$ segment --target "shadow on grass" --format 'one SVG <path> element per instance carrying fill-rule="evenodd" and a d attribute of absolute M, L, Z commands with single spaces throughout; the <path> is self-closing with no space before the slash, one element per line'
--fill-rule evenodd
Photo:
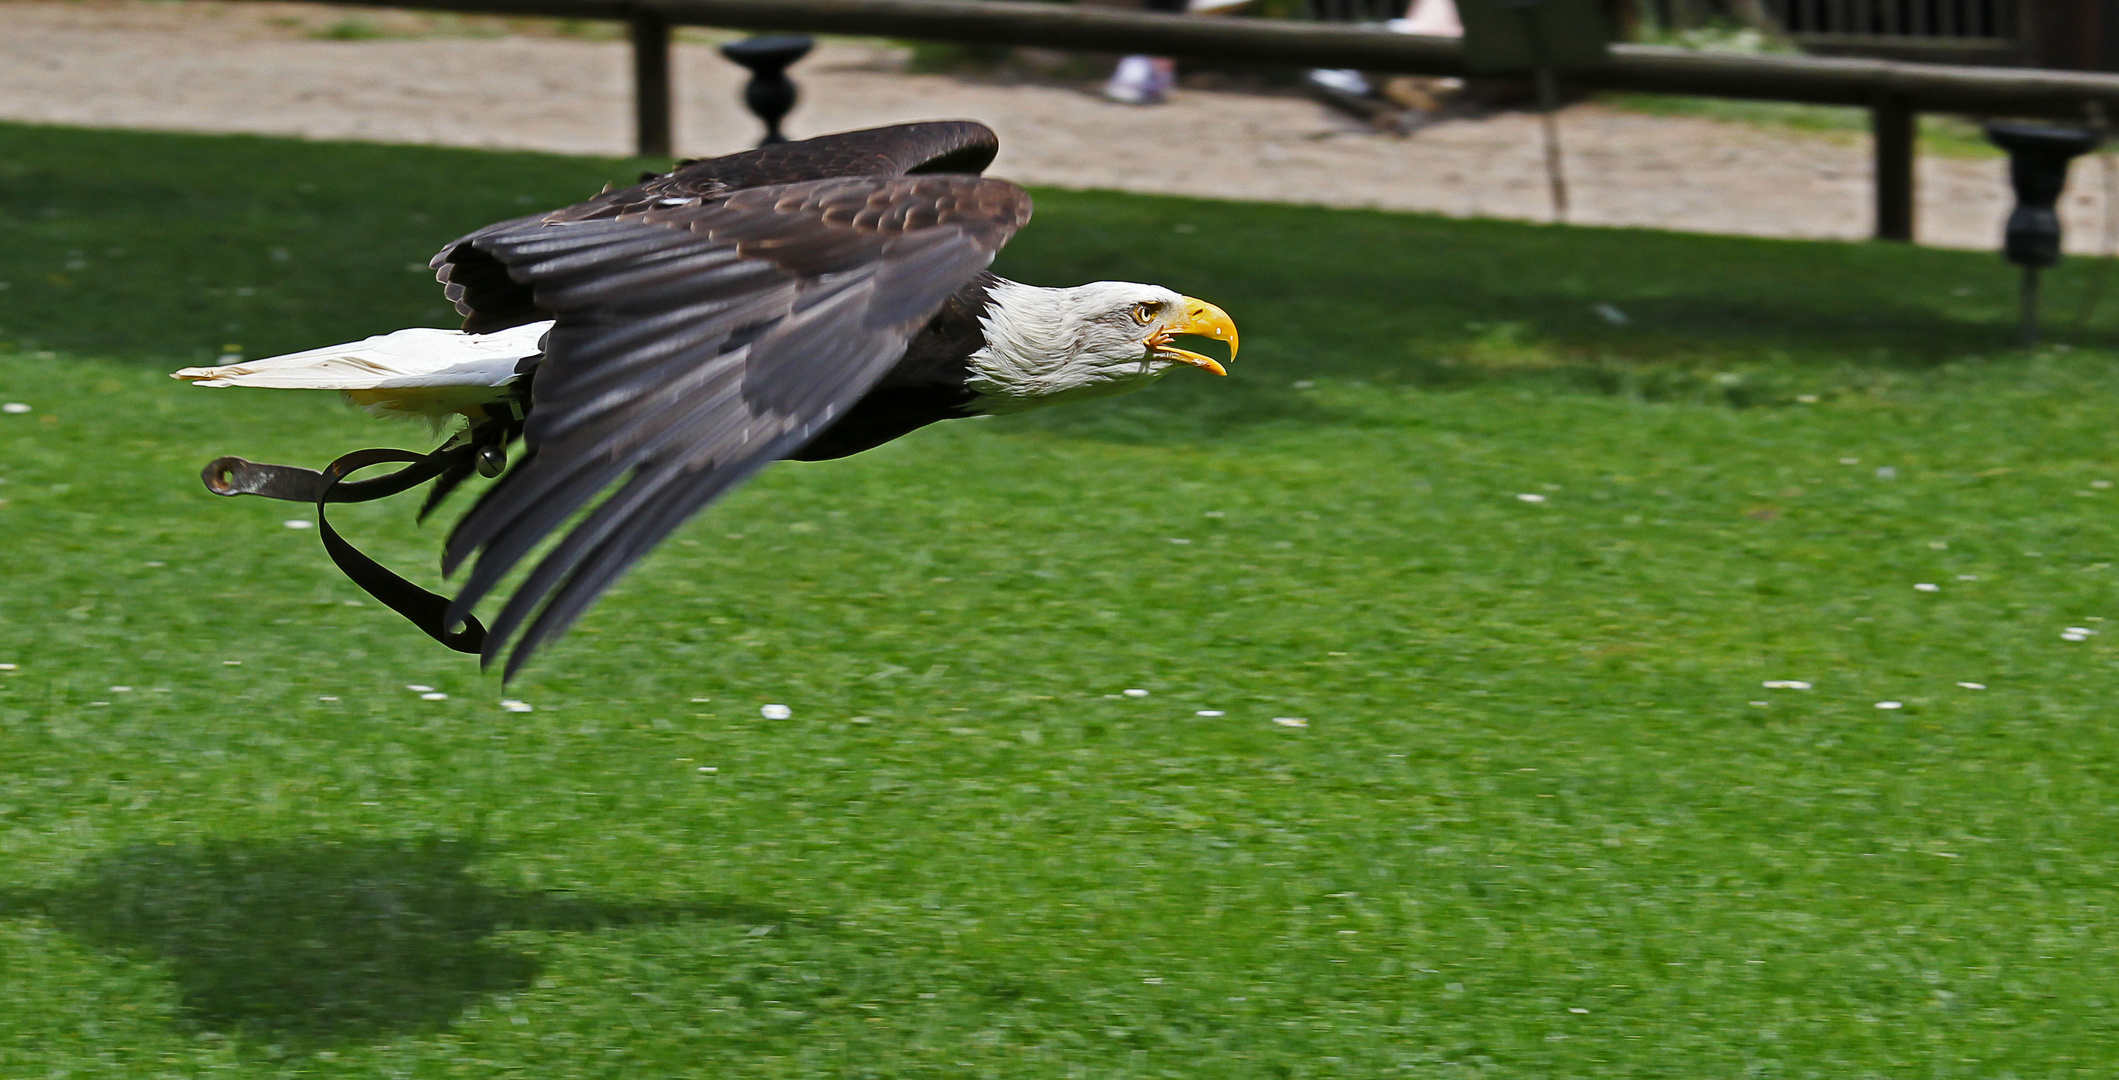
<path fill-rule="evenodd" d="M 304 843 L 233 841 L 182 847 L 136 845 L 90 860 L 66 883 L 50 890 L 0 896 L 0 916 L 38 914 L 94 947 L 155 960 L 167 968 L 189 1022 L 199 1030 L 238 1032 L 268 1044 L 315 1048 L 443 1028 L 480 997 L 529 986 L 539 970 L 538 960 L 496 936 L 508 931 L 590 931 L 623 926 L 706 920 L 786 925 L 803 921 L 780 909 L 737 902 L 661 905 L 615 903 L 561 893 L 507 890 L 482 883 L 466 872 L 477 850 L 466 842 L 323 840 Z"/>

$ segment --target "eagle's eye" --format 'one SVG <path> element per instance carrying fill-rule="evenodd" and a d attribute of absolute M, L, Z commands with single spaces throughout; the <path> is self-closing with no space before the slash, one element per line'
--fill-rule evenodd
<path fill-rule="evenodd" d="M 1164 306 L 1159 302 L 1142 302 L 1133 307 L 1132 316 L 1136 322 L 1146 325 L 1152 322 L 1161 312 Z"/>

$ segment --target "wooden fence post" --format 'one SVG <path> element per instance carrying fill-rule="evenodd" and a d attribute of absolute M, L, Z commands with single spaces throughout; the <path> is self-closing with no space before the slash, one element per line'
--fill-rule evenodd
<path fill-rule="evenodd" d="M 635 102 L 636 153 L 641 157 L 673 157 L 670 23 L 660 12 L 646 8 L 633 8 L 630 16 Z"/>
<path fill-rule="evenodd" d="M 1874 161 L 1875 239 L 1910 243 L 1914 238 L 1915 212 L 1915 157 L 1917 114 L 1902 95 L 1887 92 L 1878 95 L 1871 107 Z"/>

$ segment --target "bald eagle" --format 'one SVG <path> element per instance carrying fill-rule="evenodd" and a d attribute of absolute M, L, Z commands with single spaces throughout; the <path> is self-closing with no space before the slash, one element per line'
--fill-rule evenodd
<path fill-rule="evenodd" d="M 346 456 L 322 473 L 223 457 L 204 471 L 210 490 L 316 502 L 327 550 L 350 577 L 441 641 L 490 663 L 506 652 L 505 678 L 568 628 L 611 584 L 677 526 L 772 461 L 832 459 L 861 452 L 934 422 L 1138 390 L 1179 366 L 1225 375 L 1221 363 L 1173 344 L 1178 335 L 1206 335 L 1237 349 L 1236 327 L 1220 308 L 1156 285 L 1105 281 L 1063 289 L 1020 284 L 986 272 L 997 251 L 1031 216 L 1031 198 L 1011 182 L 979 176 L 999 148 L 995 133 L 977 122 L 932 122 L 854 131 L 697 161 L 559 210 L 497 223 L 450 242 L 430 263 L 464 320 L 461 330 L 415 328 L 278 357 L 174 372 L 195 385 L 335 389 L 373 412 L 465 423 L 432 455 L 369 450 Z M 444 574 L 473 563 L 454 601 L 420 590 L 351 549 L 320 516 L 325 503 L 377 497 L 438 477 L 427 509 L 475 470 L 499 478 L 455 524 L 442 553 Z M 587 509 L 510 593 L 488 630 L 471 610 L 545 539 Z M 414 463 L 393 476 L 342 484 L 345 474 L 386 460 Z M 524 452 L 508 466 L 505 448 L 519 437 Z"/>

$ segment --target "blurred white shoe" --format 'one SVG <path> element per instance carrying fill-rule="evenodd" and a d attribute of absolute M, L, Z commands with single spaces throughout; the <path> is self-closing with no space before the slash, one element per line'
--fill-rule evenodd
<path fill-rule="evenodd" d="M 1130 55 L 1122 58 L 1103 90 L 1104 97 L 1124 104 L 1143 105 L 1160 104 L 1174 85 L 1174 65 L 1154 57 L 1142 55 Z"/>
<path fill-rule="evenodd" d="M 1388 21 L 1387 26 L 1393 32 L 1418 35 L 1457 38 L 1463 37 L 1463 29 L 1454 0 L 1414 0 L 1406 17 Z"/>
<path fill-rule="evenodd" d="M 1349 69 L 1312 69 L 1307 76 L 1310 81 L 1328 89 L 1352 96 L 1368 96 L 1372 90 L 1371 84 L 1360 71 Z"/>

